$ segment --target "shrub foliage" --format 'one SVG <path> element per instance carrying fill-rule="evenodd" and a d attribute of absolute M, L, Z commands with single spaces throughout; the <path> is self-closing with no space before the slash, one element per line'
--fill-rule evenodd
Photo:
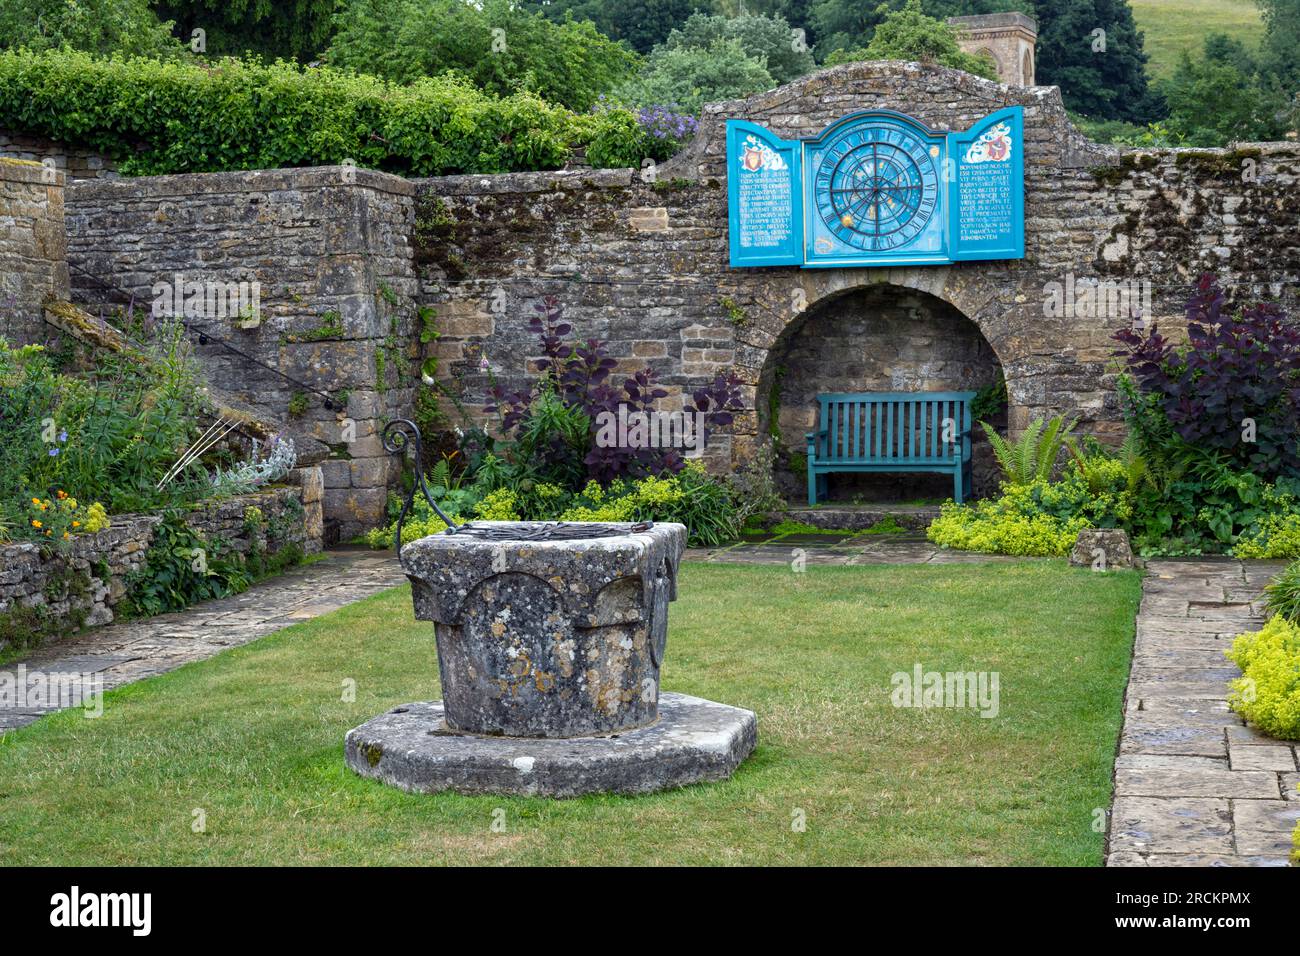
<path fill-rule="evenodd" d="M 1239 635 L 1225 655 L 1242 669 L 1244 676 L 1233 681 L 1233 692 L 1228 700 L 1232 708 L 1263 732 L 1284 739 L 1300 739 L 1300 626 L 1274 615 L 1261 631 Z"/>
<path fill-rule="evenodd" d="M 650 153 L 649 135 L 627 110 L 617 109 L 579 115 L 525 91 L 500 97 L 484 91 L 456 73 L 417 79 L 407 86 L 327 67 L 312 68 L 276 61 L 221 59 L 210 65 L 142 58 L 101 58 L 72 50 L 0 51 L 0 128 L 91 148 L 116 158 L 124 175 L 143 175 L 342 164 L 346 159 L 362 167 L 415 176 L 560 168 L 575 147 L 601 141 L 599 154 L 633 165 Z M 632 143 L 629 148 L 615 149 L 619 137 Z"/>

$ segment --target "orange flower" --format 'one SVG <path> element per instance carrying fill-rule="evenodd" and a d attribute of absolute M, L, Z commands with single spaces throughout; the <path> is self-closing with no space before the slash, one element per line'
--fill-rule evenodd
<path fill-rule="evenodd" d="M 38 528 L 38 529 L 42 527 L 41 521 L 33 519 L 31 523 L 33 527 Z"/>
<path fill-rule="evenodd" d="M 73 520 L 75 521 L 72 522 L 72 527 L 79 527 L 81 523 L 78 521 Z"/>
<path fill-rule="evenodd" d="M 33 505 L 40 505 L 40 499 L 35 497 L 31 499 Z"/>
<path fill-rule="evenodd" d="M 62 536 L 63 540 L 67 540 L 71 537 L 70 536 L 68 532 L 64 532 Z"/>
<path fill-rule="evenodd" d="M 58 490 L 56 493 L 58 498 L 62 499 L 67 497 L 66 493 L 62 490 Z"/>

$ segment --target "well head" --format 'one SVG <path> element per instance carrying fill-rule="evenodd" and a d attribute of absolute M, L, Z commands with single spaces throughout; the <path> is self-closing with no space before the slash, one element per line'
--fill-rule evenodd
<path fill-rule="evenodd" d="M 666 641 L 668 602 L 675 598 L 677 569 L 686 543 L 686 527 L 676 524 L 484 522 L 410 543 L 402 548 L 401 562 L 412 584 L 416 618 L 434 621 L 448 728 L 457 731 L 504 736 L 569 737 L 615 734 L 656 720 L 660 670 Z"/>

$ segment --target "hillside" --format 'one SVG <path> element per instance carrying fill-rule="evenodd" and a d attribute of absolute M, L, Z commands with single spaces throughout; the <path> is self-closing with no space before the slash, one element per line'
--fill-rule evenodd
<path fill-rule="evenodd" d="M 1207 33 L 1222 32 L 1241 40 L 1252 48 L 1256 48 L 1264 30 L 1255 0 L 1130 0 L 1137 26 L 1145 33 L 1144 46 L 1150 57 L 1149 69 L 1152 77 L 1166 76 L 1172 71 L 1183 49 L 1199 50 Z"/>

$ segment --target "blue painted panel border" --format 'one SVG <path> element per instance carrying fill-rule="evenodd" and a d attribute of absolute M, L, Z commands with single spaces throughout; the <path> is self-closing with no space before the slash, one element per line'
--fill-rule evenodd
<path fill-rule="evenodd" d="M 806 268 L 861 267 L 944 264 L 967 260 L 1003 260 L 1024 258 L 1024 107 L 1012 106 L 987 115 L 963 132 L 937 133 L 915 118 L 890 110 L 863 111 L 843 116 L 815 137 L 785 141 L 759 125 L 741 120 L 726 121 L 726 144 L 730 263 L 732 267 L 799 266 Z M 942 167 L 937 209 L 938 236 L 929 225 L 913 241 L 893 249 L 875 251 L 829 248 L 820 252 L 812 246 L 817 224 L 811 219 L 817 206 L 806 153 L 820 148 L 849 126 L 866 122 L 904 125 L 933 144 L 932 156 Z"/>
<path fill-rule="evenodd" d="M 949 250 L 953 261 L 1019 259 L 1024 257 L 1025 242 L 1024 223 L 1024 152 L 1023 107 L 1014 106 L 990 114 L 964 132 L 949 134 L 949 153 L 953 160 L 951 181 L 948 186 L 949 228 Z M 995 228 L 991 216 L 984 220 L 977 216 L 962 217 L 961 199 L 963 187 L 975 187 L 976 178 L 991 173 L 990 182 L 1006 182 L 1009 217 Z"/>
<path fill-rule="evenodd" d="M 735 267 L 802 265 L 803 226 L 802 145 L 800 141 L 783 140 L 762 127 L 745 121 L 729 120 L 726 125 L 726 170 L 728 190 L 730 266 Z M 742 202 L 746 177 L 763 178 L 763 184 L 777 191 L 788 191 L 789 200 L 779 208 L 769 201 L 763 207 L 763 200 Z"/>

